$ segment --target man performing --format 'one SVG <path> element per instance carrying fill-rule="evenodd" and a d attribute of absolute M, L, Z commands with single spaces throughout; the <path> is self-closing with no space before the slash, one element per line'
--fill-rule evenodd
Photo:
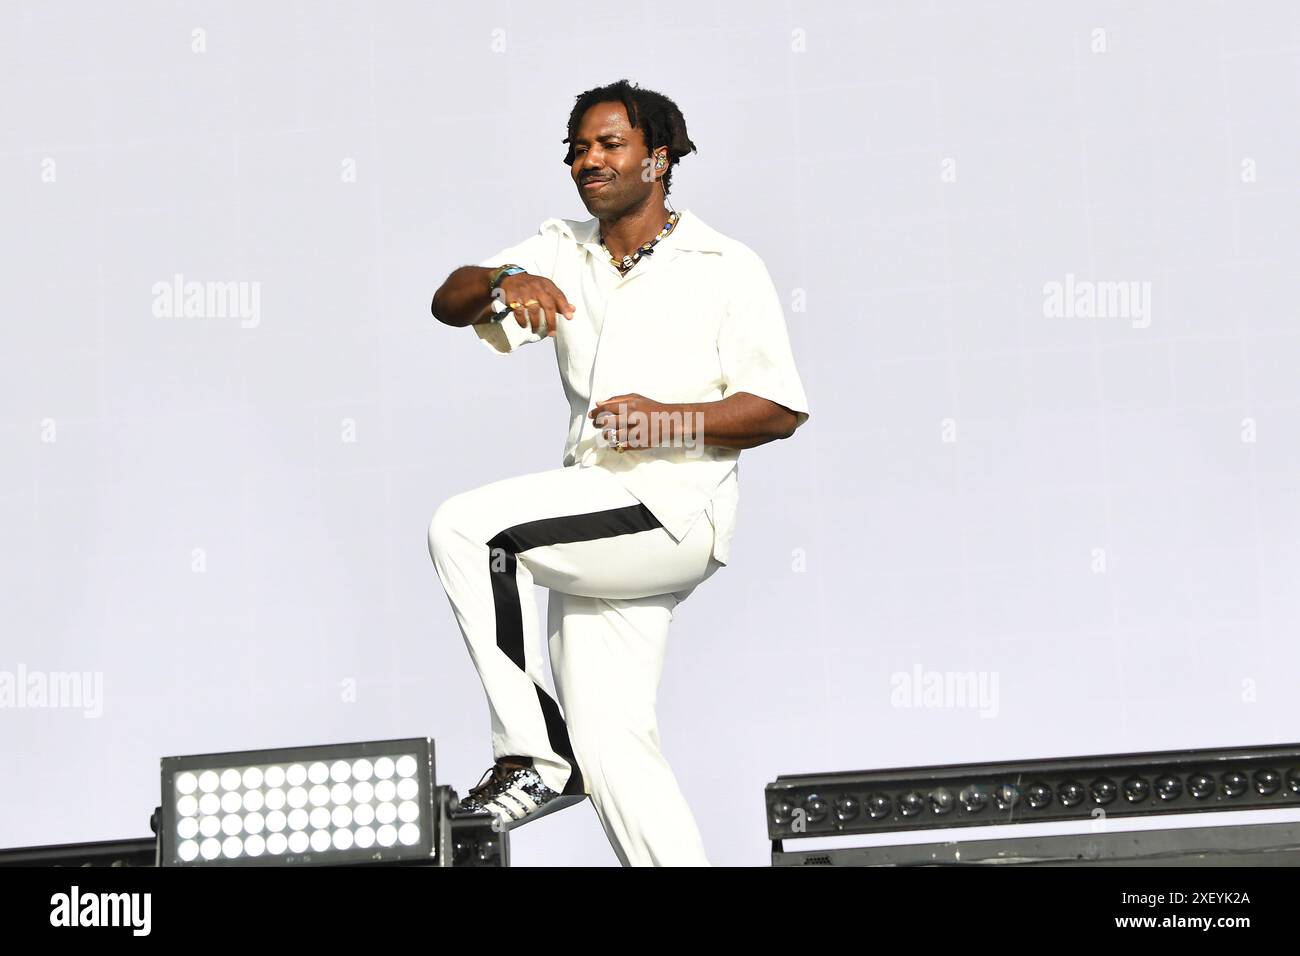
<path fill-rule="evenodd" d="M 495 763 L 461 803 L 461 811 L 492 813 L 508 829 L 590 796 L 621 865 L 710 865 L 697 824 L 660 747 L 655 705 L 674 608 L 728 560 L 737 507 L 739 450 L 789 436 L 810 417 L 778 295 L 762 259 L 750 248 L 713 230 L 689 210 L 671 213 L 665 204 L 673 168 L 694 147 L 677 104 L 659 93 L 622 81 L 579 94 L 568 122 L 566 163 L 591 220 L 546 219 L 536 234 L 478 264 L 455 269 L 432 298 L 433 316 L 452 327 L 472 326 L 485 346 L 504 355 L 525 344 L 552 338 L 572 420 L 560 468 L 498 481 L 452 496 L 437 508 L 428 531 L 430 553 L 488 698 Z M 558 702 L 545 689 L 534 584 L 549 588 L 547 640 Z M 511 426 L 528 419 L 504 396 L 495 406 Z"/>

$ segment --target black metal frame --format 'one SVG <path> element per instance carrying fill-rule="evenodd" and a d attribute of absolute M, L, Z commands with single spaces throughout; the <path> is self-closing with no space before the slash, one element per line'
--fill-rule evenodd
<path fill-rule="evenodd" d="M 0 850 L 0 867 L 118 867 L 147 868 L 157 866 L 157 837 L 39 846 L 33 846 Z"/>
<path fill-rule="evenodd" d="M 776 867 L 833 866 L 1085 866 L 1089 867 L 1158 866 L 1163 867 L 1300 866 L 1300 823 L 1289 822 L 1169 829 L 1136 830 L 1044 836 L 1023 836 L 998 839 L 882 846 L 783 851 L 778 840 L 771 864 Z"/>

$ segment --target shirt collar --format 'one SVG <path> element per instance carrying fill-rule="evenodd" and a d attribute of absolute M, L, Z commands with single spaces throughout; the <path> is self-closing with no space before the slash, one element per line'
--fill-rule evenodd
<path fill-rule="evenodd" d="M 719 253 L 723 252 L 722 236 L 709 226 L 697 215 L 688 208 L 680 212 L 677 224 L 669 235 L 660 241 L 659 245 L 669 248 Z M 587 244 L 599 247 L 599 220 L 595 218 L 584 221 L 553 218 L 547 220 L 542 226 L 558 232 L 580 245 Z"/>

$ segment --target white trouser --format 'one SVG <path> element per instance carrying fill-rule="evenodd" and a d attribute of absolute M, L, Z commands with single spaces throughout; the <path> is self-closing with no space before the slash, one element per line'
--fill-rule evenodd
<path fill-rule="evenodd" d="M 605 468 L 574 466 L 505 479 L 450 497 L 436 510 L 429 528 L 429 550 L 487 695 L 491 717 L 493 755 L 529 758 L 546 786 L 565 794 L 588 793 L 614 850 L 623 866 L 710 866 L 695 819 L 660 748 L 655 705 L 674 608 L 721 566 L 712 556 L 713 526 L 703 513 L 680 544 Z M 548 644 L 559 705 L 545 689 L 533 584 L 549 587 Z"/>

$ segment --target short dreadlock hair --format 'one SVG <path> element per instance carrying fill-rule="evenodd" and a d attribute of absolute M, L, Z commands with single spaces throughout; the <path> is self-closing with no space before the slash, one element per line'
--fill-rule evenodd
<path fill-rule="evenodd" d="M 567 136 L 562 142 L 570 145 L 563 163 L 571 167 L 575 158 L 575 141 L 581 120 L 590 107 L 602 102 L 619 101 L 624 105 L 631 127 L 641 129 L 650 154 L 664 146 L 668 147 L 668 166 L 661 179 L 665 195 L 669 193 L 673 168 L 685 154 L 699 151 L 687 134 L 686 122 L 680 110 L 673 100 L 655 91 L 639 87 L 623 78 L 614 83 L 588 90 L 578 95 L 568 121 Z"/>

